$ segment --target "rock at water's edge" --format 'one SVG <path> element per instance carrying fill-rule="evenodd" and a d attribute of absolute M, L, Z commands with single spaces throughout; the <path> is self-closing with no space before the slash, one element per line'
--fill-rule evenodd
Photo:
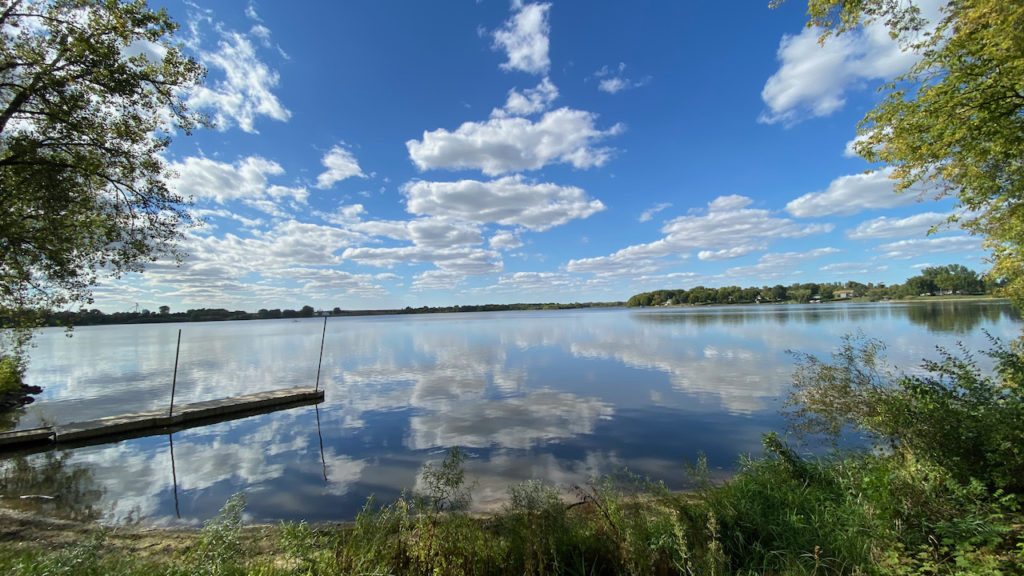
<path fill-rule="evenodd" d="M 42 388 L 37 386 L 22 384 L 19 390 L 0 396 L 0 412 L 6 411 L 32 403 L 35 399 L 32 395 L 38 394 L 42 392 Z"/>

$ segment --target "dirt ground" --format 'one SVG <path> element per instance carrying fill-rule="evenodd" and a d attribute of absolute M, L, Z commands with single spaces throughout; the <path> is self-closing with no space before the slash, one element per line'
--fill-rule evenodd
<path fill-rule="evenodd" d="M 108 527 L 93 523 L 78 522 L 42 517 L 0 505 L 0 546 L 17 547 L 21 546 L 31 549 L 57 550 L 95 538 L 103 540 L 103 548 L 125 552 L 134 556 L 172 559 L 179 556 L 199 541 L 201 534 L 199 530 L 186 528 L 161 528 L 145 526 L 130 526 Z M 272 526 L 258 525 L 243 528 L 241 536 L 248 549 L 257 558 L 262 556 L 273 557 L 278 552 L 275 548 L 276 539 L 272 537 Z"/>
<path fill-rule="evenodd" d="M 102 537 L 110 545 L 143 554 L 171 554 L 183 550 L 197 540 L 198 532 L 194 530 L 181 530 L 140 527 L 125 527 L 111 528 L 92 523 L 82 523 L 41 517 L 28 513 L 0 506 L 0 543 L 21 543 L 29 546 L 51 549 L 59 549 L 95 537 Z"/>

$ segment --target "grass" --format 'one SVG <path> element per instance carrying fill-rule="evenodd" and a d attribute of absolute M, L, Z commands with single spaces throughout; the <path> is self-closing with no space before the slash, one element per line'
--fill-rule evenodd
<path fill-rule="evenodd" d="M 741 470 L 731 482 L 716 486 L 707 481 L 706 469 L 699 462 L 693 472 L 702 487 L 690 493 L 672 493 L 659 484 L 624 475 L 576 487 L 576 501 L 567 505 L 556 488 L 533 480 L 510 488 L 508 502 L 499 513 L 481 519 L 437 504 L 438 498 L 462 493 L 457 450 L 434 473 L 448 476 L 434 479 L 443 492 L 406 495 L 382 506 L 371 498 L 352 524 L 325 526 L 289 522 L 271 528 L 247 529 L 241 524 L 244 496 L 232 496 L 218 515 L 197 532 L 173 536 L 186 542 L 177 548 L 147 553 L 119 538 L 116 530 L 92 529 L 76 542 L 53 548 L 42 541 L 6 542 L 0 549 L 0 572 L 14 576 L 49 575 L 269 575 L 398 574 L 466 575 L 511 574 L 688 574 L 814 574 L 1018 574 L 1024 572 L 1024 521 L 1014 497 L 990 493 L 981 483 L 962 484 L 942 469 L 898 455 L 851 454 L 820 459 L 803 458 L 771 434 L 765 440 L 766 456 L 743 460 Z"/>

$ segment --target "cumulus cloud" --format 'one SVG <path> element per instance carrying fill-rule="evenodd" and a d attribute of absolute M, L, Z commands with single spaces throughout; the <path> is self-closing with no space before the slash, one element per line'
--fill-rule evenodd
<path fill-rule="evenodd" d="M 523 245 L 522 241 L 512 232 L 507 230 L 500 230 L 493 235 L 489 241 L 489 245 L 492 249 L 499 250 L 509 250 L 518 248 Z"/>
<path fill-rule="evenodd" d="M 539 169 L 551 163 L 565 163 L 581 169 L 604 165 L 611 157 L 613 150 L 594 146 L 598 141 L 622 132 L 625 128 L 619 123 L 607 130 L 600 130 L 595 127 L 597 114 L 566 108 L 561 108 L 546 113 L 536 122 L 523 118 L 493 118 L 486 122 L 466 122 L 453 132 L 442 129 L 424 133 L 422 140 L 410 140 L 406 142 L 410 157 L 420 170 L 439 169 L 478 169 L 491 176 L 518 171 Z"/>
<path fill-rule="evenodd" d="M 188 104 L 195 110 L 210 111 L 219 129 L 224 130 L 236 125 L 245 132 L 256 133 L 255 120 L 258 116 L 266 116 L 279 121 L 287 121 L 292 113 L 282 105 L 272 90 L 277 86 L 279 79 L 278 73 L 259 59 L 252 44 L 245 35 L 235 32 L 223 32 L 216 52 L 200 51 L 199 60 L 211 70 L 219 70 L 223 76 L 219 78 L 208 78 L 205 84 L 193 90 L 188 99 Z"/>
<path fill-rule="evenodd" d="M 532 294 L 536 294 L 554 290 L 564 290 L 573 286 L 576 282 L 570 275 L 556 272 L 517 272 L 510 275 L 500 277 L 497 284 L 501 287 L 513 289 L 518 292 L 524 292 Z"/>
<path fill-rule="evenodd" d="M 724 275 L 728 277 L 757 279 L 762 282 L 779 278 L 787 278 L 793 274 L 793 269 L 802 263 L 841 252 L 831 246 L 798 252 L 776 253 L 765 254 L 761 256 L 756 264 L 749 266 L 734 267 L 727 270 Z"/>
<path fill-rule="evenodd" d="M 819 43 L 821 28 L 808 28 L 796 35 L 785 35 L 780 42 L 777 54 L 780 65 L 779 70 L 768 79 L 762 91 L 762 98 L 767 107 L 758 120 L 764 123 L 794 123 L 804 118 L 827 116 L 845 105 L 847 91 L 870 81 L 885 81 L 907 71 L 919 58 L 915 53 L 903 50 L 897 41 L 890 37 L 884 22 L 878 21 L 858 30 L 831 37 L 823 44 Z M 924 0 L 917 3 L 926 19 L 933 23 L 937 22 L 942 0 Z"/>
<path fill-rule="evenodd" d="M 634 275 L 653 273 L 668 263 L 659 260 L 669 257 L 685 257 L 698 250 L 698 257 L 707 260 L 718 260 L 737 257 L 759 250 L 764 250 L 773 241 L 786 238 L 800 238 L 832 231 L 832 224 L 800 224 L 788 219 L 775 217 L 769 210 L 751 208 L 752 199 L 738 195 L 718 197 L 708 205 L 707 213 L 682 216 L 667 222 L 662 228 L 663 238 L 649 243 L 630 246 L 608 256 L 574 260 L 568 263 L 567 270 L 571 272 L 588 272 L 600 274 L 624 274 L 630 272 Z"/>
<path fill-rule="evenodd" d="M 503 108 L 493 110 L 491 116 L 497 118 L 509 116 L 526 116 L 546 111 L 559 95 L 557 87 L 546 77 L 534 88 L 520 92 L 515 89 L 509 91 L 506 103 Z"/>
<path fill-rule="evenodd" d="M 379 294 L 382 290 L 374 276 L 365 274 L 354 274 L 331 268 L 343 263 L 338 252 L 367 240 L 363 234 L 341 227 L 321 225 L 285 219 L 265 229 L 252 231 L 244 235 L 228 233 L 221 236 L 187 235 L 182 246 L 189 254 L 182 263 L 159 261 L 148 266 L 144 279 L 150 285 L 163 286 L 162 293 L 206 306 L 223 302 L 259 304 L 268 301 L 295 300 L 297 291 L 308 295 L 312 292 L 338 294 Z"/>
<path fill-rule="evenodd" d="M 317 189 L 326 189 L 338 182 L 351 177 L 366 178 L 355 157 L 347 149 L 335 145 L 320 161 L 327 170 L 318 176 L 316 185 Z"/>
<path fill-rule="evenodd" d="M 784 36 L 776 53 L 781 67 L 765 84 L 761 96 L 768 108 L 758 119 L 764 123 L 787 123 L 797 121 L 805 117 L 820 117 L 830 115 L 845 104 L 845 94 L 850 87 L 866 80 L 885 80 L 907 70 L 917 58 L 913 53 L 902 51 L 896 41 L 890 39 L 883 23 L 875 23 L 860 32 L 852 32 L 831 38 L 823 45 L 817 42 L 822 30 L 818 28 L 807 28 L 797 35 Z"/>
<path fill-rule="evenodd" d="M 259 209 L 268 209 L 259 202 L 270 198 L 279 199 L 290 197 L 303 204 L 308 199 L 308 191 L 301 187 L 293 188 L 269 184 L 268 177 L 284 175 L 284 169 L 277 163 L 258 156 L 251 156 L 231 164 L 216 161 L 208 158 L 190 157 L 179 163 L 170 163 L 170 169 L 177 175 L 169 183 L 172 189 L 184 196 L 199 199 L 208 199 L 223 204 L 236 200 L 242 200 Z"/>
<path fill-rule="evenodd" d="M 465 180 L 454 182 L 435 182 L 417 181 L 406 184 L 401 188 L 407 199 L 407 210 L 411 213 L 421 215 L 426 214 L 484 224 L 493 223 L 511 226 L 520 226 L 533 230 L 541 231 L 564 224 L 574 219 L 583 219 L 606 208 L 599 200 L 589 198 L 581 188 L 567 186 L 561 186 L 549 183 L 531 183 L 516 175 L 488 182 Z"/>
<path fill-rule="evenodd" d="M 365 247 L 347 248 L 342 254 L 343 259 L 356 261 L 361 264 L 388 268 L 400 263 L 428 262 L 433 263 L 440 268 L 483 274 L 492 272 L 500 269 L 500 254 L 493 251 L 464 246 L 441 248 L 414 245 L 397 247 Z"/>
<path fill-rule="evenodd" d="M 517 6 L 518 10 L 501 28 L 493 33 L 494 48 L 505 52 L 508 60 L 500 65 L 502 69 L 511 71 L 515 70 L 535 74 L 546 74 L 550 66 L 549 51 L 549 34 L 548 13 L 551 3 L 537 3 Z"/>
<path fill-rule="evenodd" d="M 911 239 L 882 244 L 874 249 L 881 253 L 883 258 L 894 259 L 898 260 L 915 258 L 938 253 L 961 253 L 982 250 L 981 242 L 979 238 L 966 235 L 957 235 L 957 236 Z"/>
<path fill-rule="evenodd" d="M 432 248 L 446 248 L 458 246 L 482 244 L 483 239 L 479 229 L 475 226 L 462 222 L 454 223 L 436 219 L 418 219 L 407 223 L 410 240 L 417 246 Z"/>
<path fill-rule="evenodd" d="M 925 236 L 932 228 L 945 222 L 950 215 L 931 212 L 927 212 L 905 218 L 895 218 L 881 217 L 861 223 L 857 228 L 848 232 L 847 236 L 854 240 L 893 238 L 913 236 Z"/>
<path fill-rule="evenodd" d="M 794 217 L 805 218 L 832 215 L 850 215 L 866 210 L 882 209 L 908 205 L 918 201 L 918 195 L 911 192 L 895 193 L 895 181 L 890 178 L 892 171 L 891 167 L 864 174 L 846 175 L 833 180 L 825 191 L 808 193 L 786 204 L 786 211 Z"/>

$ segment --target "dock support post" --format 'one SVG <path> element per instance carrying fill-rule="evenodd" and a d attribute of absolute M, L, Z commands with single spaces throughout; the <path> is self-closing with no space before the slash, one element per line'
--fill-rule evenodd
<path fill-rule="evenodd" d="M 179 328 L 178 332 L 176 352 L 173 377 L 172 378 L 172 386 L 170 404 L 168 415 L 169 417 L 173 416 L 174 399 L 176 386 L 176 378 L 180 353 L 181 329 Z"/>
<path fill-rule="evenodd" d="M 315 390 L 319 390 L 319 382 L 321 370 L 324 346 L 327 321 L 328 318 L 325 315 L 324 321 L 322 337 L 320 353 L 318 364 L 318 369 L 317 373 Z"/>

